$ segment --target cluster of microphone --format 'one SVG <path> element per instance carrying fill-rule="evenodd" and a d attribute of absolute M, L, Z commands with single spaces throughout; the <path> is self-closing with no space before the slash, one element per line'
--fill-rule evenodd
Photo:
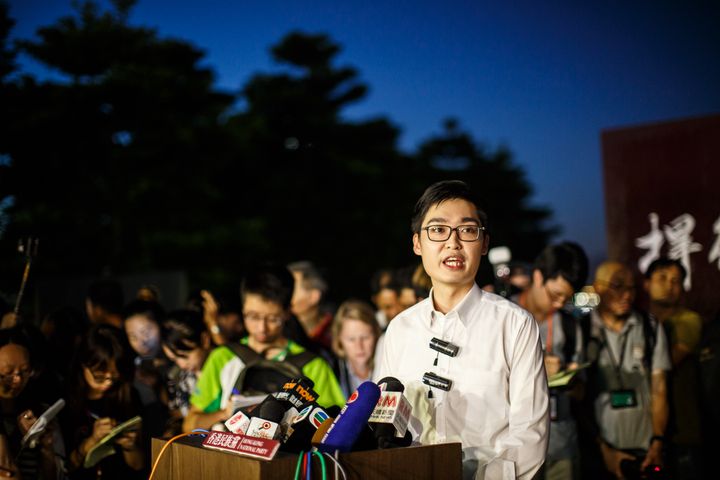
<path fill-rule="evenodd" d="M 327 453 L 358 451 L 409 446 L 411 442 L 411 435 L 407 428 L 412 408 L 403 393 L 404 387 L 400 381 L 392 377 L 387 377 L 376 383 L 366 381 L 351 395 L 342 409 L 336 406 L 325 409 L 317 404 L 318 394 L 313 390 L 314 384 L 310 379 L 304 377 L 287 382 L 280 391 L 267 396 L 259 404 L 238 409 L 224 424 L 231 433 L 280 441 L 280 450 L 295 453 L 309 450 L 314 447 Z"/>

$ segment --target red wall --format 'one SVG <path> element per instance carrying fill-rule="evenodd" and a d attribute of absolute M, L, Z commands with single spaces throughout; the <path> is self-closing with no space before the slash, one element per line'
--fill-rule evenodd
<path fill-rule="evenodd" d="M 650 213 L 657 213 L 658 227 L 655 238 L 662 239 L 661 254 L 682 257 L 682 245 L 692 245 L 693 252 L 686 255 L 691 272 L 691 287 L 686 296 L 686 305 L 708 316 L 720 312 L 720 115 L 626 128 L 606 130 L 601 134 L 602 142 L 608 250 L 609 259 L 626 262 L 639 271 L 638 261 L 649 250 L 636 246 L 637 239 L 651 233 Z M 689 234 L 693 242 L 679 242 L 674 252 L 667 231 L 678 217 L 688 220 L 688 213 L 695 219 L 695 227 Z M 708 256 L 716 243 L 718 257 L 711 263 Z"/>

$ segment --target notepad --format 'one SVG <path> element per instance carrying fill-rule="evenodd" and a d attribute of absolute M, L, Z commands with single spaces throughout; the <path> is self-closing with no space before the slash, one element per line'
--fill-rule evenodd
<path fill-rule="evenodd" d="M 115 447 L 114 440 L 118 437 L 127 432 L 138 429 L 142 420 L 140 416 L 135 416 L 114 428 L 90 450 L 88 452 L 84 460 L 84 467 L 89 468 L 94 466 L 103 459 L 115 453 Z"/>
<path fill-rule="evenodd" d="M 28 446 L 33 449 L 37 440 L 45 431 L 49 423 L 53 420 L 60 410 L 64 407 L 65 403 L 64 399 L 58 399 L 55 403 L 46 410 L 35 422 L 26 433 L 22 439 L 21 443 L 21 447 L 24 448 Z"/>
<path fill-rule="evenodd" d="M 590 366 L 590 363 L 586 363 L 578 365 L 575 369 L 570 370 L 566 370 L 560 371 L 553 375 L 548 378 L 548 388 L 554 388 L 563 387 L 568 385 L 578 372 Z"/>

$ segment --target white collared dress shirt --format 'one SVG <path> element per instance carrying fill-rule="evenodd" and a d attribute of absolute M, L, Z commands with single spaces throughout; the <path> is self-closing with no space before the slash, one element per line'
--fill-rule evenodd
<path fill-rule="evenodd" d="M 464 462 L 477 462 L 477 478 L 511 478 L 530 479 L 543 463 L 547 449 L 548 431 L 548 391 L 538 327 L 531 315 L 520 307 L 497 295 L 485 292 L 475 284 L 462 301 L 451 311 L 444 315 L 433 308 L 432 294 L 426 299 L 398 315 L 389 325 L 375 375 L 375 381 L 389 375 L 397 378 L 405 385 L 405 393 L 413 408 L 410 426 L 415 442 L 422 444 L 462 442 Z M 459 355 L 452 357 L 439 353 L 428 347 L 433 336 L 459 346 Z M 427 371 L 452 381 L 450 390 L 431 389 L 421 381 Z"/>

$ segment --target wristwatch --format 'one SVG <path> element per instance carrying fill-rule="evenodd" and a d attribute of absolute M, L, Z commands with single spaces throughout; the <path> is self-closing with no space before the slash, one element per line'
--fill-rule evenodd
<path fill-rule="evenodd" d="M 650 446 L 654 441 L 660 441 L 661 443 L 665 443 L 665 437 L 661 435 L 653 435 L 651 438 L 650 442 Z"/>

